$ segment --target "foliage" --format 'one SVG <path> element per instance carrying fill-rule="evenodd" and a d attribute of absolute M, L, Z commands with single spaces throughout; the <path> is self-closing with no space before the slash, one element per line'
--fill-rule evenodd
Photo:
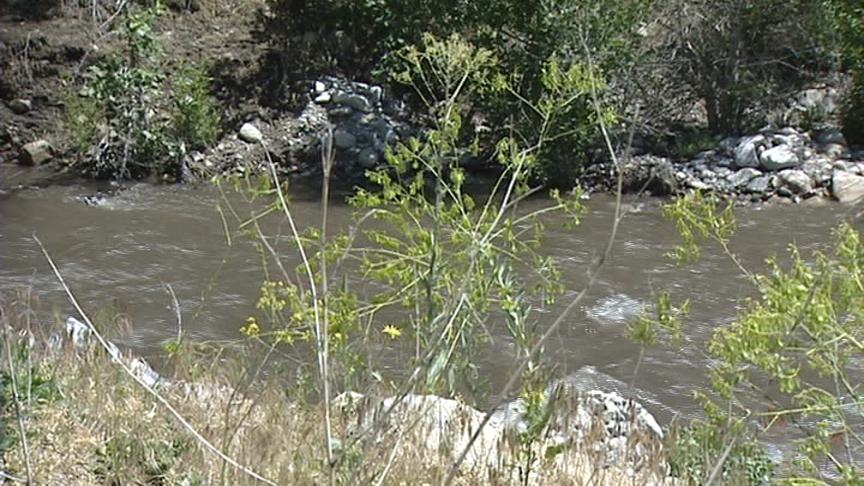
<path fill-rule="evenodd" d="M 845 66 L 852 74 L 852 85 L 841 108 L 841 116 L 844 134 L 849 143 L 860 145 L 864 144 L 864 98 L 864 5 L 855 0 L 825 0 L 826 7 L 832 14 L 833 26 L 838 38 L 839 48 L 843 56 Z"/>
<path fill-rule="evenodd" d="M 672 446 L 668 457 L 671 475 L 684 481 L 684 484 L 705 484 L 717 465 L 721 464 L 716 480 L 716 484 L 757 485 L 769 484 L 774 476 L 775 466 L 756 439 L 747 438 L 746 423 L 738 420 L 730 427 L 725 417 L 718 413 L 704 421 L 698 420 L 675 431 L 670 441 Z M 730 442 L 732 436 L 738 439 Z"/>
<path fill-rule="evenodd" d="M 216 104 L 209 94 L 209 79 L 202 68 L 185 68 L 178 74 L 173 94 L 166 95 L 167 79 L 159 60 L 161 49 L 153 29 L 153 23 L 163 11 L 158 1 L 152 8 L 129 13 L 121 33 L 125 43 L 124 55 L 112 57 L 87 69 L 84 84 L 76 95 L 72 95 L 67 106 L 67 123 L 79 158 L 78 167 L 95 177 L 139 178 L 155 172 L 178 179 L 181 171 L 181 161 L 186 149 L 200 148 L 214 141 L 218 132 L 219 117 Z M 173 118 L 165 115 L 173 111 Z"/>
<path fill-rule="evenodd" d="M 379 338 L 393 346 L 411 347 L 412 363 L 424 372 L 425 382 L 410 385 L 424 390 L 452 394 L 462 390 L 474 390 L 479 383 L 474 362 L 491 314 L 502 312 L 523 359 L 537 360 L 529 351 L 536 337 L 529 301 L 551 301 L 560 290 L 559 273 L 553 261 L 537 252 L 543 229 L 539 214 L 557 212 L 569 215 L 576 225 L 581 211 L 578 192 L 565 196 L 555 192 L 553 204 L 537 212 L 519 212 L 519 202 L 536 190 L 528 184 L 538 163 L 537 151 L 549 135 L 540 131 L 534 144 L 525 146 L 513 138 L 502 138 L 496 146 L 502 173 L 491 194 L 480 202 L 465 190 L 466 173 L 456 162 L 471 148 L 462 146 L 464 107 L 475 94 L 511 90 L 506 78 L 497 74 L 498 60 L 490 51 L 474 46 L 457 36 L 441 39 L 426 35 L 422 46 L 403 50 L 404 70 L 397 74 L 399 81 L 414 87 L 428 105 L 435 124 L 422 138 L 412 138 L 387 150 L 387 167 L 366 174 L 375 187 L 359 189 L 348 202 L 358 210 L 357 229 L 322 242 L 322 230 L 311 229 L 302 235 L 299 242 L 319 251 L 308 259 L 317 291 L 296 282 L 308 281 L 303 264 L 294 277 L 271 278 L 263 284 L 259 306 L 270 326 L 255 318 L 254 334 L 287 342 L 310 342 L 316 339 L 315 321 L 328 321 L 330 351 L 343 372 L 371 365 L 356 354 L 360 342 L 368 338 L 368 329 L 382 329 Z M 333 285 L 346 279 L 344 261 L 359 261 L 358 275 L 382 290 L 371 297 L 361 298 L 344 285 Z M 276 197 L 268 212 L 282 209 L 275 180 L 256 187 L 246 185 L 248 195 Z M 579 77 L 557 71 L 549 86 L 560 93 L 572 88 Z M 549 120 L 568 108 L 567 104 L 546 101 L 536 108 Z M 392 307 L 400 310 L 407 322 L 381 318 Z M 537 284 L 527 284 L 520 271 L 530 270 Z M 322 295 L 325 277 L 335 289 Z M 528 374 L 540 373 L 537 364 L 528 367 Z M 244 328 L 246 335 L 253 335 L 251 320 Z M 367 246 L 355 244 L 361 235 Z"/>
<path fill-rule="evenodd" d="M 463 121 L 463 145 L 477 144 L 474 157 L 486 162 L 494 161 L 495 142 L 502 137 L 534 133 L 549 129 L 551 143 L 543 148 L 542 163 L 535 172 L 536 178 L 547 184 L 568 189 L 573 186 L 581 166 L 594 160 L 599 135 L 595 110 L 589 102 L 589 92 L 592 88 L 599 98 L 607 97 L 605 77 L 624 69 L 639 59 L 635 48 L 640 38 L 638 31 L 653 1 L 551 1 L 547 0 L 462 2 L 453 0 L 419 1 L 378 0 L 359 2 L 332 0 L 310 4 L 295 0 L 270 0 L 272 17 L 270 24 L 273 55 L 296 58 L 284 37 L 294 38 L 312 26 L 325 26 L 318 35 L 323 41 L 308 47 L 322 56 L 334 59 L 342 67 L 376 75 L 386 74 L 397 80 L 413 61 L 404 54 L 413 47 L 428 51 L 427 34 L 446 40 L 452 35 L 466 36 L 474 45 L 495 56 L 513 91 L 520 93 L 518 99 L 506 90 L 491 90 L 474 93 Z M 545 119 L 534 107 L 551 101 L 568 106 L 555 120 Z M 578 77 L 581 85 L 569 85 L 570 92 L 556 92 L 549 83 L 555 75 Z M 328 49 L 327 39 L 346 38 L 350 40 Z M 459 56 L 442 51 L 435 56 Z"/>
<path fill-rule="evenodd" d="M 820 41 L 832 30 L 822 0 L 798 0 L 790 2 L 775 0 L 737 0 L 707 1 L 677 1 L 667 3 L 657 19 L 663 27 L 658 30 L 654 48 L 658 61 L 654 68 L 664 72 L 666 81 L 687 87 L 691 95 L 703 103 L 710 132 L 722 135 L 738 133 L 762 122 L 765 111 L 803 81 L 814 78 L 829 65 L 832 58 Z"/>
<path fill-rule="evenodd" d="M 173 97 L 174 108 L 173 123 L 176 137 L 188 145 L 187 149 L 202 149 L 215 143 L 220 132 L 220 113 L 218 105 L 210 93 L 212 80 L 208 74 L 206 66 L 186 66 L 180 73 L 175 82 Z"/>
<path fill-rule="evenodd" d="M 95 452 L 97 460 L 96 475 L 104 484 L 128 484 L 140 482 L 146 484 L 159 484 L 163 482 L 168 471 L 173 467 L 187 445 L 179 439 L 172 441 L 147 441 L 132 437 L 118 435 L 113 437 Z"/>
<path fill-rule="evenodd" d="M 792 422 L 807 438 L 801 441 L 799 458 L 789 466 L 793 474 L 806 478 L 824 479 L 828 471 L 820 466 L 826 457 L 831 473 L 850 485 L 861 481 L 861 471 L 853 459 L 862 446 L 856 432 L 864 403 L 860 394 L 860 365 L 864 352 L 864 327 L 861 323 L 864 300 L 864 245 L 858 232 L 846 223 L 835 230 L 835 245 L 832 253 L 817 251 L 806 260 L 794 245 L 789 251 L 790 262 L 785 269 L 776 259 L 769 260 L 771 275 L 755 275 L 746 271 L 729 248 L 728 243 L 735 225 L 732 210 L 717 212 L 715 204 L 697 196 L 668 205 L 664 214 L 674 219 L 685 240 L 685 245 L 676 254 L 690 257 L 699 254 L 692 250 L 698 235 L 720 246 L 754 283 L 759 295 L 748 302 L 746 307 L 732 324 L 719 328 L 708 344 L 708 350 L 715 363 L 712 369 L 712 387 L 728 404 L 723 415 L 728 425 L 757 415 L 766 419 L 768 428 L 778 423 Z M 709 412 L 717 414 L 720 409 L 709 403 Z"/>

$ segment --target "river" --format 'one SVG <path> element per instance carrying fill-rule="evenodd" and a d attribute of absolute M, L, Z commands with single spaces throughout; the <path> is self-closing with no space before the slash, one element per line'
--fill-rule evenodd
<path fill-rule="evenodd" d="M 87 309 L 118 307 L 130 316 L 135 326 L 118 341 L 149 358 L 158 355 L 162 344 L 176 335 L 176 322 L 165 284 L 171 284 L 180 301 L 186 337 L 201 341 L 236 342 L 245 318 L 254 312 L 262 277 L 261 260 L 249 240 L 233 237 L 230 247 L 217 208 L 221 194 L 211 186 L 133 185 L 97 206 L 87 206 L 78 198 L 97 191 L 98 186 L 81 182 L 10 191 L 0 197 L 0 290 L 31 286 L 40 295 L 44 310 L 65 316 L 73 311 L 32 236 L 38 235 Z M 662 409 L 658 414 L 666 422 L 675 414 L 690 418 L 699 412 L 691 392 L 706 388 L 704 344 L 716 328 L 734 319 L 744 299 L 755 294 L 752 285 L 723 254 L 709 246 L 698 264 L 680 267 L 664 255 L 680 242 L 673 225 L 660 217 L 660 199 L 625 199 L 626 215 L 610 261 L 603 267 L 596 285 L 546 346 L 546 361 L 554 364 L 559 377 L 590 369 L 634 385 Z M 828 202 L 806 202 L 800 205 L 757 205 L 738 209 L 740 228 L 731 245 L 746 266 L 756 271 L 766 270 L 765 258 L 784 254 L 789 244 L 796 243 L 806 252 L 829 244 L 831 228 L 844 216 L 844 207 Z M 551 322 L 586 282 L 586 266 L 601 252 L 608 238 L 615 204 L 612 197 L 596 194 L 587 203 L 589 211 L 580 227 L 569 231 L 554 219 L 547 219 L 543 252 L 554 257 L 561 265 L 568 293 L 551 308 L 539 314 L 541 328 Z M 627 339 L 626 324 L 661 291 L 670 291 L 675 300 L 691 299 L 693 311 L 686 321 L 684 348 L 660 346 L 646 350 L 635 381 L 633 377 L 640 349 Z M 491 351 L 483 354 L 481 370 L 492 390 L 501 388 L 514 361 L 511 342 L 503 335 L 492 335 Z M 291 203 L 300 226 L 319 224 L 321 208 L 316 196 L 300 192 Z M 330 210 L 331 231 L 348 225 L 353 211 L 336 199 Z M 268 229 L 287 235 L 287 227 L 279 227 L 272 217 Z M 388 365 L 398 372 L 400 354 L 395 351 Z M 285 255 L 289 266 L 299 263 L 293 255 Z M 528 204 L 546 204 L 541 199 Z"/>

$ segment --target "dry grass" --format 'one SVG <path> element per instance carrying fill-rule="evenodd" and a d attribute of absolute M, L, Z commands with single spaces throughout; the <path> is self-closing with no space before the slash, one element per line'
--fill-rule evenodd
<path fill-rule="evenodd" d="M 0 298 L 4 332 L 10 332 L 12 346 L 3 349 L 17 357 L 19 382 L 28 384 L 21 395 L 24 403 L 33 484 L 252 484 L 252 478 L 229 466 L 198 443 L 153 398 L 98 349 L 74 350 L 68 343 L 59 348 L 48 345 L 51 327 L 35 320 L 29 294 Z M 195 383 L 179 382 L 161 387 L 160 391 L 200 433 L 235 460 L 279 484 L 319 484 L 328 482 L 330 470 L 322 444 L 325 432 L 319 405 L 296 402 L 295 398 L 304 394 L 290 388 L 276 375 L 234 388 L 226 377 L 240 375 L 223 359 L 219 368 L 211 366 Z M 339 484 L 437 484 L 446 476 L 453 457 L 460 452 L 458 444 L 472 432 L 479 419 L 471 413 L 458 415 L 445 425 L 423 418 L 423 411 L 402 407 L 399 420 L 379 420 L 358 439 L 358 427 L 369 424 L 368 417 L 381 413 L 381 400 L 373 399 L 360 406 L 334 406 L 334 435 L 339 438 L 333 475 Z M 605 469 L 595 456 L 578 450 L 568 450 L 552 459 L 535 461 L 528 484 L 646 484 L 647 476 L 632 477 L 614 469 Z M 466 462 L 456 484 L 522 484 L 517 439 L 497 439 L 495 467 L 481 461 Z M 0 459 L 4 471 L 25 478 L 25 456 L 21 441 L 12 440 Z M 436 434 L 455 440 L 440 440 L 432 447 L 429 438 Z M 13 420 L 5 421 L 5 431 L 14 437 Z M 12 419 L 15 410 L 5 403 L 5 414 Z M 455 407 L 477 412 L 472 408 L 453 402 Z M 0 374 L 5 379 L 10 373 L 6 365 Z"/>

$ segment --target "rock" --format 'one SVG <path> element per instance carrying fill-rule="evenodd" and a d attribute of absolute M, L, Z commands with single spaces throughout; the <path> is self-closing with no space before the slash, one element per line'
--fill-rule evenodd
<path fill-rule="evenodd" d="M 390 397 L 380 400 L 369 398 L 355 392 L 349 392 L 334 398 L 334 405 L 360 416 L 359 426 L 348 431 L 349 436 L 373 427 L 379 430 L 378 434 L 406 435 L 406 440 L 427 451 L 437 453 L 448 451 L 452 459 L 456 459 L 469 442 L 473 434 L 480 426 L 484 418 L 484 414 L 470 406 L 458 401 L 431 395 L 407 394 L 404 398 Z M 500 428 L 486 425 L 481 431 L 463 463 L 463 468 L 468 470 L 484 467 L 493 467 L 498 464 Z"/>
<path fill-rule="evenodd" d="M 799 155 L 787 145 L 779 145 L 763 151 L 759 158 L 763 169 L 771 171 L 798 166 L 801 162 Z"/>
<path fill-rule="evenodd" d="M 314 92 L 317 94 L 321 94 L 325 92 L 326 90 L 326 85 L 324 82 L 320 81 L 315 81 L 314 86 Z"/>
<path fill-rule="evenodd" d="M 747 167 L 742 169 L 741 169 L 727 177 L 727 179 L 734 189 L 746 186 L 751 180 L 761 175 L 761 171 L 751 167 Z"/>
<path fill-rule="evenodd" d="M 333 96 L 333 101 L 338 104 L 344 105 L 365 113 L 368 113 L 372 111 L 372 106 L 368 99 L 361 95 L 345 93 L 340 92 Z"/>
<path fill-rule="evenodd" d="M 798 95 L 796 101 L 797 108 L 801 110 L 814 110 L 820 114 L 829 114 L 835 112 L 837 108 L 837 91 L 833 88 L 813 88 L 802 91 Z"/>
<path fill-rule="evenodd" d="M 240 129 L 239 134 L 240 139 L 248 143 L 261 143 L 263 140 L 263 136 L 256 126 L 251 123 L 246 122 L 242 125 Z"/>
<path fill-rule="evenodd" d="M 625 192 L 638 192 L 643 190 L 655 196 L 663 196 L 673 194 L 678 191 L 678 182 L 676 178 L 676 172 L 671 162 L 666 158 L 648 155 L 634 157 L 622 167 L 623 188 Z"/>
<path fill-rule="evenodd" d="M 793 195 L 807 195 L 813 191 L 813 182 L 810 176 L 802 170 L 794 169 L 780 171 L 778 174 L 779 185 L 788 189 Z"/>
<path fill-rule="evenodd" d="M 833 196 L 842 203 L 856 203 L 864 197 L 864 177 L 841 171 L 836 171 L 833 176 L 832 180 L 831 191 Z"/>
<path fill-rule="evenodd" d="M 38 140 L 26 144 L 21 147 L 19 154 L 19 160 L 22 164 L 29 165 L 40 165 L 48 161 L 53 157 L 52 153 L 53 149 L 49 142 L 42 140 Z"/>
<path fill-rule="evenodd" d="M 718 152 L 723 155 L 730 157 L 734 157 L 735 152 L 736 148 L 739 144 L 739 138 L 735 137 L 727 137 L 720 141 L 718 145 Z"/>
<path fill-rule="evenodd" d="M 12 99 L 8 104 L 9 108 L 16 114 L 24 114 L 28 112 L 32 109 L 32 104 L 31 100 L 27 99 Z"/>
<path fill-rule="evenodd" d="M 323 104 L 329 103 L 332 99 L 332 98 L 331 94 L 327 92 L 323 92 L 315 97 L 314 100 L 316 103 Z"/>
<path fill-rule="evenodd" d="M 761 134 L 742 138 L 737 146 L 734 150 L 734 155 L 735 163 L 739 168 L 750 167 L 759 167 L 760 163 L 759 154 L 766 140 L 765 136 Z"/>
<path fill-rule="evenodd" d="M 845 145 L 837 143 L 828 143 L 820 147 L 820 151 L 827 156 L 832 158 L 836 158 L 847 157 L 849 154 L 849 150 Z"/>
<path fill-rule="evenodd" d="M 88 326 L 73 316 L 67 316 L 65 323 L 67 336 L 68 336 L 72 343 L 77 348 L 82 348 L 89 345 L 89 341 L 91 332 Z"/>
<path fill-rule="evenodd" d="M 343 149 L 347 149 L 351 148 L 355 145 L 357 140 L 355 136 L 351 133 L 346 130 L 342 129 L 338 129 L 333 132 L 334 145 L 339 148 Z"/>
<path fill-rule="evenodd" d="M 844 136 L 842 132 L 839 128 L 831 128 L 827 129 L 821 130 L 816 134 L 816 142 L 822 145 L 833 144 L 837 144 L 846 145 L 846 141 Z"/>
<path fill-rule="evenodd" d="M 771 176 L 761 176 L 753 179 L 748 183 L 746 187 L 746 191 L 750 193 L 760 194 L 764 194 L 768 192 L 770 188 Z"/>
<path fill-rule="evenodd" d="M 377 165 L 378 161 L 378 153 L 373 149 L 363 149 L 357 156 L 357 160 L 360 165 L 365 168 L 373 168 Z"/>

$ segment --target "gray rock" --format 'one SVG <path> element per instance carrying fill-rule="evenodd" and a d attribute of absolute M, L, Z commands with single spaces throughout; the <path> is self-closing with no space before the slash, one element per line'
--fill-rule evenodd
<path fill-rule="evenodd" d="M 342 129 L 338 129 L 333 132 L 334 143 L 337 148 L 346 149 L 353 148 L 357 141 L 356 136 L 346 130 Z"/>
<path fill-rule="evenodd" d="M 727 179 L 734 188 L 738 188 L 746 186 L 751 180 L 761 175 L 761 171 L 750 167 L 746 167 L 730 175 Z"/>
<path fill-rule="evenodd" d="M 13 99 L 8 104 L 9 108 L 16 114 L 24 114 L 28 112 L 32 109 L 32 104 L 31 100 L 27 99 Z"/>
<path fill-rule="evenodd" d="M 365 168 L 372 168 L 376 166 L 378 162 L 378 154 L 375 150 L 367 148 L 362 150 L 357 156 L 357 160 L 360 165 Z"/>
<path fill-rule="evenodd" d="M 753 179 L 748 183 L 746 187 L 746 191 L 750 193 L 763 194 L 768 193 L 770 188 L 771 176 L 761 176 Z"/>
<path fill-rule="evenodd" d="M 740 168 L 747 167 L 757 167 L 760 165 L 759 154 L 766 141 L 765 136 L 761 134 L 742 138 L 734 151 L 735 164 Z"/>
<path fill-rule="evenodd" d="M 839 128 L 830 128 L 819 131 L 816 135 L 816 142 L 823 145 L 832 144 L 837 144 L 846 145 L 846 141 L 844 136 L 842 132 Z"/>
<path fill-rule="evenodd" d="M 259 143 L 263 141 L 263 136 L 256 126 L 251 123 L 246 122 L 242 125 L 239 131 L 239 138 L 244 141 L 248 143 Z"/>
<path fill-rule="evenodd" d="M 779 145 L 764 151 L 760 156 L 761 166 L 766 170 L 771 171 L 800 166 L 801 160 L 798 154 L 791 148 L 787 145 Z"/>
<path fill-rule="evenodd" d="M 348 117 L 354 113 L 353 109 L 347 106 L 341 106 L 332 108 L 327 111 L 328 116 L 338 118 L 343 118 Z"/>
<path fill-rule="evenodd" d="M 663 196 L 675 193 L 678 189 L 677 174 L 670 161 L 665 158 L 648 155 L 632 157 L 622 168 L 622 175 L 624 191 L 634 193 L 643 190 L 655 196 Z"/>
<path fill-rule="evenodd" d="M 847 157 L 849 154 L 849 150 L 845 145 L 836 143 L 828 143 L 820 147 L 820 151 L 827 156 L 832 158 L 836 158 Z"/>
<path fill-rule="evenodd" d="M 854 203 L 864 198 L 864 177 L 842 171 L 838 171 L 833 174 L 831 190 L 833 196 L 842 203 Z"/>
<path fill-rule="evenodd" d="M 367 98 L 358 94 L 338 92 L 333 97 L 333 101 L 338 104 L 344 105 L 356 110 L 368 113 L 372 111 L 372 105 Z"/>
<path fill-rule="evenodd" d="M 811 88 L 803 91 L 798 94 L 796 101 L 797 108 L 803 110 L 815 110 L 823 114 L 830 114 L 837 110 L 837 91 L 833 88 Z"/>
<path fill-rule="evenodd" d="M 802 170 L 794 169 L 780 171 L 778 174 L 779 185 L 788 189 L 792 194 L 799 195 L 807 195 L 813 191 L 813 182 L 810 176 Z"/>
<path fill-rule="evenodd" d="M 52 159 L 53 155 L 53 149 L 50 143 L 44 140 L 38 140 L 26 144 L 22 146 L 19 152 L 19 162 L 26 165 L 40 165 Z"/>
<path fill-rule="evenodd" d="M 727 137 L 719 142 L 717 149 L 719 153 L 728 157 L 734 157 L 735 152 L 736 148 L 739 144 L 739 138 L 735 137 Z"/>

